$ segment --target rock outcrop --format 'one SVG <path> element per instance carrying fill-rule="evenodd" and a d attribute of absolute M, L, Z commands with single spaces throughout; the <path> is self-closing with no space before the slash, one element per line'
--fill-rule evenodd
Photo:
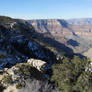
<path fill-rule="evenodd" d="M 41 71 L 41 67 L 45 66 L 46 64 L 47 63 L 41 60 L 28 59 L 27 63 L 28 61 L 28 64 L 30 64 L 34 67 L 38 69 L 40 71 Z"/>
<path fill-rule="evenodd" d="M 0 81 L 1 83 L 5 88 L 4 92 L 10 92 L 10 91 L 14 92 L 18 92 L 19 91 L 17 87 L 18 84 L 21 84 L 21 87 L 20 90 L 21 88 L 26 86 L 26 80 L 29 80 L 27 79 L 32 80 L 32 79 L 43 80 L 45 78 L 45 74 L 44 76 L 40 71 L 42 71 L 40 69 L 44 63 L 45 64 L 47 63 L 45 62 L 40 60 L 30 59 L 29 59 L 27 63 L 24 63 L 18 64 L 9 69 L 7 68 L 3 69 L 2 74 L 1 76 L 0 74 Z M 39 65 L 36 64 L 38 61 Z"/>

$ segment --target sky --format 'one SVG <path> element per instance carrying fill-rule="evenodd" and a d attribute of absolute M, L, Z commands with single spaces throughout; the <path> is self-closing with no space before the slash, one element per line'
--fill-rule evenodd
<path fill-rule="evenodd" d="M 29 19 L 64 19 L 79 18 L 92 18 L 92 0 L 0 0 L 0 15 L 9 16 L 14 18 Z"/>

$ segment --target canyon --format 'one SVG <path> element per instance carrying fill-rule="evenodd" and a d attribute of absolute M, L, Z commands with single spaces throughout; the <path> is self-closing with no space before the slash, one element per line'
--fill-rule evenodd
<path fill-rule="evenodd" d="M 6 87 L 6 90 L 3 92 L 7 92 L 11 91 L 15 92 L 20 92 L 25 89 L 18 90 L 20 89 L 15 89 L 21 87 L 26 88 L 23 86 L 27 86 L 31 83 L 26 82 L 35 78 L 36 79 L 35 81 L 43 82 L 45 87 L 44 78 L 47 82 L 49 80 L 52 74 L 52 65 L 55 64 L 60 64 L 64 58 L 68 57 L 66 58 L 72 59 L 76 54 L 76 56 L 80 56 L 81 58 L 86 57 L 84 58 L 88 57 L 92 59 L 91 55 L 92 47 L 92 28 L 91 24 L 86 24 L 85 22 L 85 25 L 79 24 L 73 24 L 69 23 L 69 21 L 61 19 L 50 19 L 36 20 L 32 20 L 14 19 L 9 17 L 1 16 L 0 17 L 0 74 L 0 83 L 1 81 L 0 87 L 2 88 L 1 84 L 2 85 Z M 51 89 L 48 91 L 45 92 L 58 92 L 58 90 L 54 89 L 55 91 L 49 91 L 52 90 L 54 90 L 50 88 Z M 7 81 L 10 82 L 10 84 L 7 84 Z M 24 90 L 32 90 L 27 88 L 27 89 Z M 49 85 L 46 89 L 47 91 L 48 89 Z M 33 84 L 34 86 L 34 82 L 33 80 Z M 40 87 L 41 88 L 42 84 Z M 8 81 L 7 79 L 8 77 Z"/>
<path fill-rule="evenodd" d="M 30 22 L 34 27 L 35 29 L 42 33 L 50 33 L 54 36 L 58 36 L 62 35 L 60 36 L 64 35 L 62 36 L 68 35 L 72 35 L 73 33 L 73 31 L 76 35 L 83 36 L 92 36 L 92 24 L 90 23 L 91 24 L 86 24 L 86 23 L 82 25 L 81 22 L 79 25 L 75 23 L 75 24 L 70 23 L 69 20 L 57 19 L 44 19 L 40 20 L 29 20 L 29 24 Z"/>
<path fill-rule="evenodd" d="M 52 38 L 70 48 L 73 49 L 74 52 L 78 54 L 79 53 L 83 54 L 84 52 L 88 51 L 88 49 L 92 47 L 92 19 L 87 19 L 83 18 L 85 19 L 72 19 L 68 20 L 58 19 L 49 19 L 33 20 L 28 20 L 29 23 L 32 24 L 32 25 L 38 33 L 44 34 L 47 37 Z"/>

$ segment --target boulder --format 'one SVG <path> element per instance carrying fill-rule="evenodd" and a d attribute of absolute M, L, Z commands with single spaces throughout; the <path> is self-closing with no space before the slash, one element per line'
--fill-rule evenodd
<path fill-rule="evenodd" d="M 40 71 L 41 71 L 41 67 L 47 64 L 45 63 L 47 62 L 41 61 L 43 60 L 32 59 L 28 59 L 27 63 L 32 65 L 32 66 L 36 68 Z"/>

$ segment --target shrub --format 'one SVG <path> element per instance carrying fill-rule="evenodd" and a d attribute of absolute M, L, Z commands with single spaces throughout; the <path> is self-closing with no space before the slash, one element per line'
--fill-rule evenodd
<path fill-rule="evenodd" d="M 16 86 L 17 89 L 21 89 L 22 88 L 22 84 L 21 83 L 17 83 Z"/>
<path fill-rule="evenodd" d="M 18 72 L 24 75 L 25 76 L 30 76 L 31 75 L 30 70 L 30 65 L 24 64 L 20 64 L 22 65 L 16 65 L 17 68 L 19 68 L 17 72 Z"/>
<path fill-rule="evenodd" d="M 21 92 L 58 92 L 60 91 L 56 88 L 53 88 L 53 86 L 47 82 L 35 80 L 35 78 L 30 84 L 29 80 L 26 81 L 26 85 L 24 89 L 23 87 L 20 91 Z"/>
<path fill-rule="evenodd" d="M 2 78 L 3 83 L 8 84 L 12 84 L 13 80 L 12 82 L 12 75 L 4 75 L 3 80 Z"/>
<path fill-rule="evenodd" d="M 39 80 L 43 79 L 43 74 L 34 67 L 30 66 L 32 65 L 24 64 L 20 64 L 15 66 L 18 68 L 17 73 L 21 75 L 22 75 L 23 78 L 28 79 L 29 77 L 38 79 Z"/>
<path fill-rule="evenodd" d="M 0 85 L 0 92 L 4 92 L 2 91 L 6 88 L 1 84 Z"/>

